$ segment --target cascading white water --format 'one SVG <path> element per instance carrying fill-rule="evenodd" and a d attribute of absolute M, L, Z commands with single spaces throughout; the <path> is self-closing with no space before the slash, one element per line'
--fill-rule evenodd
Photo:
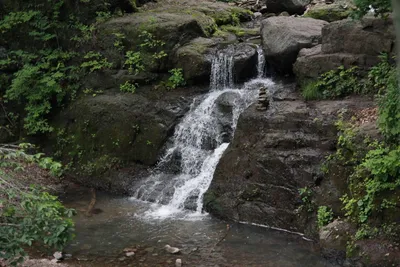
<path fill-rule="evenodd" d="M 261 46 L 258 46 L 257 49 L 258 58 L 257 71 L 257 77 L 260 78 L 264 77 L 265 59 L 263 51 Z"/>
<path fill-rule="evenodd" d="M 181 212 L 186 209 L 194 210 L 196 214 L 201 214 L 203 207 L 203 196 L 211 182 L 217 165 L 232 138 L 240 113 L 256 100 L 258 93 L 258 89 L 261 85 L 269 87 L 273 84 L 271 80 L 259 78 L 246 83 L 239 89 L 233 88 L 232 72 L 233 64 L 233 56 L 228 54 L 220 53 L 212 62 L 211 91 L 206 95 L 194 101 L 188 113 L 177 126 L 171 139 L 172 143 L 166 151 L 151 175 L 137 189 L 133 197 L 140 200 L 153 202 L 159 205 L 149 213 L 152 217 L 165 218 Z M 259 65 L 263 62 L 259 57 Z"/>
<path fill-rule="evenodd" d="M 210 82 L 211 84 L 211 90 L 215 90 L 229 88 L 233 88 L 233 56 L 223 52 L 219 52 L 218 56 L 214 57 L 212 61 L 211 76 Z"/>

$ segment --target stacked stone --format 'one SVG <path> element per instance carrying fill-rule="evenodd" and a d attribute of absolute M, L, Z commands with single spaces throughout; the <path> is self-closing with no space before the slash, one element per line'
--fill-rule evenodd
<path fill-rule="evenodd" d="M 263 88 L 260 88 L 258 100 L 257 107 L 256 105 L 257 110 L 263 111 L 267 110 L 269 106 L 270 98 L 269 94 L 266 88 L 265 87 L 261 87 Z"/>

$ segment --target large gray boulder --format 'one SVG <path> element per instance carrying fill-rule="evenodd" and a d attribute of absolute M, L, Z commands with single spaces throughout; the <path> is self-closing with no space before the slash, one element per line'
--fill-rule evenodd
<path fill-rule="evenodd" d="M 56 130 L 50 137 L 47 144 L 53 153 L 69 166 L 69 174 L 84 185 L 122 193 L 128 193 L 132 185 L 127 186 L 127 182 L 133 183 L 135 175 L 141 175 L 146 168 L 155 164 L 165 143 L 179 120 L 188 110 L 194 94 L 184 89 L 180 92 L 170 92 L 163 95 L 151 95 L 150 88 L 140 88 L 136 94 L 107 91 L 103 94 L 83 96 L 55 117 L 53 124 Z M 129 165 L 133 167 L 131 175 L 124 175 L 125 170 L 110 175 L 110 171 Z"/>
<path fill-rule="evenodd" d="M 355 9 L 354 4 L 352 0 L 335 0 L 337 1 L 327 3 L 326 1 L 322 2 L 318 2 L 315 4 L 309 7 L 304 15 L 305 17 L 309 17 L 311 18 L 324 20 L 330 22 L 336 21 L 348 18 L 353 10 Z"/>
<path fill-rule="evenodd" d="M 298 57 L 294 66 L 294 71 L 299 82 L 302 83 L 310 79 L 315 79 L 321 74 L 342 65 L 346 67 L 354 66 L 358 66 L 360 70 L 365 71 L 379 62 L 378 56 L 382 53 L 394 54 L 395 50 L 395 36 L 392 18 L 386 20 L 377 18 L 365 18 L 360 21 L 350 20 L 342 20 L 331 23 L 322 29 L 322 45 L 309 49 L 304 49 L 300 52 Z"/>
<path fill-rule="evenodd" d="M 211 69 L 211 48 L 216 45 L 216 42 L 211 39 L 200 37 L 193 40 L 187 44 L 177 49 L 174 59 L 174 65 L 178 68 L 182 68 L 185 81 L 189 84 L 196 83 L 208 83 Z"/>
<path fill-rule="evenodd" d="M 257 75 L 257 61 L 258 59 L 256 46 L 251 44 L 245 43 L 241 43 L 234 46 L 235 51 L 233 55 L 233 73 L 235 82 L 244 82 L 253 77 Z"/>
<path fill-rule="evenodd" d="M 291 14 L 302 14 L 306 9 L 307 5 L 309 5 L 311 1 L 312 0 L 266 0 L 267 10 L 268 12 L 277 13 L 283 12 L 285 11 Z"/>
<path fill-rule="evenodd" d="M 147 12 L 142 12 L 115 18 L 114 18 L 99 26 L 97 36 L 96 43 L 99 48 L 103 50 L 103 54 L 112 62 L 114 68 L 121 68 L 125 59 L 124 54 L 115 47 L 115 42 L 119 40 L 119 36 L 124 35 L 123 41 L 126 51 L 137 51 L 139 45 L 144 42 L 144 38 L 139 36 L 145 31 L 151 33 L 154 39 L 162 41 L 164 45 L 158 49 L 163 51 L 168 55 L 160 60 L 152 60 L 152 53 L 155 51 L 141 52 L 143 63 L 147 71 L 158 73 L 168 71 L 175 56 L 173 50 L 178 46 L 185 44 L 198 37 L 206 37 L 211 35 L 215 29 L 216 25 L 214 20 L 210 17 L 201 12 L 193 11 L 193 15 L 177 10 L 173 11 Z"/>
<path fill-rule="evenodd" d="M 213 39 L 199 37 L 193 40 L 186 45 L 178 48 L 175 54 L 174 66 L 178 68 L 182 68 L 184 77 L 188 84 L 209 84 L 211 72 L 211 66 L 213 58 L 215 57 L 219 47 L 224 45 L 219 44 Z M 243 82 L 253 77 L 257 74 L 257 50 L 255 45 L 246 43 L 231 44 L 225 50 L 226 54 L 231 54 L 233 58 L 233 74 L 235 82 Z"/>
<path fill-rule="evenodd" d="M 309 104 L 300 100 L 295 95 L 282 98 L 274 103 L 274 112 L 268 113 L 257 111 L 256 105 L 252 105 L 240 116 L 233 140 L 225 152 L 217 166 L 211 185 L 204 198 L 205 209 L 220 218 L 256 223 L 298 231 L 309 231 L 315 223 L 315 218 L 307 219 L 307 214 L 301 215 L 298 211 L 302 203 L 299 194 L 299 189 L 306 187 L 312 188 L 321 182 L 320 165 L 328 154 L 335 148 L 337 111 L 344 107 L 350 109 L 373 105 L 370 101 L 360 99 L 356 100 L 352 99 L 340 101 L 325 101 Z"/>
<path fill-rule="evenodd" d="M 308 18 L 282 17 L 271 17 L 263 21 L 261 28 L 263 50 L 267 61 L 278 73 L 290 73 L 292 70 L 292 66 L 296 59 L 300 50 L 303 48 L 310 48 L 321 43 L 321 35 L 323 26 L 329 24 L 325 21 Z"/>
<path fill-rule="evenodd" d="M 360 21 L 352 20 L 344 20 L 335 22 L 328 25 L 322 29 L 322 51 L 324 54 L 339 53 L 363 54 L 370 55 L 378 55 L 384 52 L 388 53 L 392 52 L 395 37 L 393 23 L 391 19 L 386 20 L 374 18 L 366 18 Z"/>

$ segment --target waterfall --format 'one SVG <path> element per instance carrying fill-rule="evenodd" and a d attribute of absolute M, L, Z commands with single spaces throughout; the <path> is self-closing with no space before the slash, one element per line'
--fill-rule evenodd
<path fill-rule="evenodd" d="M 258 58 L 257 69 L 257 76 L 258 78 L 262 78 L 264 76 L 265 60 L 264 54 L 261 46 L 258 46 L 257 49 Z"/>
<path fill-rule="evenodd" d="M 149 215 L 160 218 L 166 218 L 180 213 L 185 210 L 191 210 L 198 214 L 202 214 L 203 204 L 203 196 L 211 182 L 217 165 L 233 136 L 239 116 L 248 106 L 256 100 L 258 93 L 258 89 L 261 85 L 270 87 L 273 83 L 267 79 L 258 78 L 245 84 L 239 90 L 233 87 L 232 73 L 234 56 L 220 52 L 212 61 L 211 90 L 208 94 L 195 99 L 188 113 L 176 127 L 169 146 L 153 171 L 153 174 L 137 187 L 133 198 L 158 204 L 155 210 L 149 211 Z M 264 61 L 259 60 L 259 65 Z"/>
<path fill-rule="evenodd" d="M 229 88 L 233 88 L 233 55 L 227 54 L 219 51 L 218 56 L 214 57 L 212 61 L 211 74 L 211 89 L 213 90 Z"/>

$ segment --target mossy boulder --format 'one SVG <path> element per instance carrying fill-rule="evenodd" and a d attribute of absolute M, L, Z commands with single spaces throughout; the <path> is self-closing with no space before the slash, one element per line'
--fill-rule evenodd
<path fill-rule="evenodd" d="M 214 3 L 216 4 L 206 6 L 204 5 L 195 7 L 195 10 L 202 12 L 207 15 L 213 18 L 218 26 L 231 24 L 232 25 L 238 24 L 240 22 L 251 21 L 253 13 L 251 11 L 242 8 L 229 6 L 224 4 L 222 5 L 219 3 Z"/>
<path fill-rule="evenodd" d="M 123 41 L 126 51 L 138 51 L 139 45 L 144 43 L 146 38 L 140 37 L 143 32 L 148 32 L 152 35 L 154 40 L 162 41 L 164 44 L 157 47 L 146 52 L 142 52 L 142 56 L 143 62 L 147 71 L 156 72 L 166 72 L 169 68 L 173 59 L 173 49 L 198 37 L 206 37 L 211 35 L 216 29 L 216 25 L 213 19 L 202 13 L 194 11 L 191 13 L 180 12 L 176 11 L 160 12 L 147 11 L 142 13 L 137 13 L 133 15 L 128 15 L 118 18 L 112 19 L 99 27 L 97 39 L 97 45 L 103 50 L 106 57 L 113 63 L 115 68 L 121 67 L 124 60 L 124 54 L 119 51 L 113 44 L 118 40 L 118 36 L 124 36 Z M 154 50 L 166 52 L 167 56 L 157 61 L 151 59 Z"/>
<path fill-rule="evenodd" d="M 211 64 L 210 55 L 207 53 L 211 53 L 210 48 L 216 45 L 216 42 L 210 39 L 200 37 L 193 40 L 186 45 L 181 47 L 176 51 L 175 55 L 175 67 L 183 69 L 183 73 L 185 81 L 190 84 L 193 83 L 208 83 L 210 74 Z"/>
<path fill-rule="evenodd" d="M 228 25 L 224 25 L 220 27 L 222 31 L 229 32 L 234 34 L 238 37 L 243 38 L 247 38 L 257 36 L 261 35 L 260 34 L 260 29 L 258 28 L 247 28 L 238 26 Z"/>
<path fill-rule="evenodd" d="M 209 2 L 205 3 L 200 1 L 187 2 L 183 5 L 179 5 L 173 4 L 167 7 L 160 2 L 160 7 L 155 8 L 151 11 L 156 12 L 166 12 L 180 13 L 182 12 L 190 14 L 194 14 L 197 12 L 199 12 L 210 17 L 215 21 L 218 26 L 230 24 L 237 24 L 241 22 L 249 21 L 253 18 L 253 13 L 246 9 L 235 6 L 232 6 L 222 2 Z"/>
<path fill-rule="evenodd" d="M 210 80 L 212 59 L 215 58 L 217 49 L 225 49 L 226 53 L 232 54 L 233 60 L 233 75 L 236 82 L 243 82 L 253 77 L 257 74 L 257 51 L 255 45 L 246 43 L 232 44 L 227 46 L 218 43 L 212 39 L 202 38 L 196 38 L 186 45 L 180 48 L 176 51 L 175 62 L 175 67 L 182 68 L 185 80 L 190 84 L 197 83 L 201 83 L 208 84 Z"/>
<path fill-rule="evenodd" d="M 164 144 L 173 131 L 174 127 L 178 120 L 188 109 L 192 98 L 184 98 L 181 93 L 171 93 L 155 98 L 140 92 L 136 94 L 109 91 L 104 94 L 83 96 L 58 115 L 54 124 L 56 130 L 50 137 L 50 141 L 54 155 L 60 157 L 62 161 L 70 166 L 70 172 L 77 180 L 85 185 L 108 189 L 109 183 L 104 181 L 106 172 L 119 166 L 124 166 L 129 163 L 134 163 L 144 166 L 151 166 L 156 163 Z M 114 181 L 113 187 L 125 192 L 123 187 L 119 187 L 118 181 Z M 185 94 L 189 97 L 190 93 Z"/>
<path fill-rule="evenodd" d="M 324 20 L 330 22 L 345 19 L 349 17 L 354 8 L 354 6 L 351 1 L 343 0 L 345 1 L 337 1 L 331 4 L 327 4 L 323 3 L 312 6 L 305 14 L 304 16 L 316 19 Z"/>

